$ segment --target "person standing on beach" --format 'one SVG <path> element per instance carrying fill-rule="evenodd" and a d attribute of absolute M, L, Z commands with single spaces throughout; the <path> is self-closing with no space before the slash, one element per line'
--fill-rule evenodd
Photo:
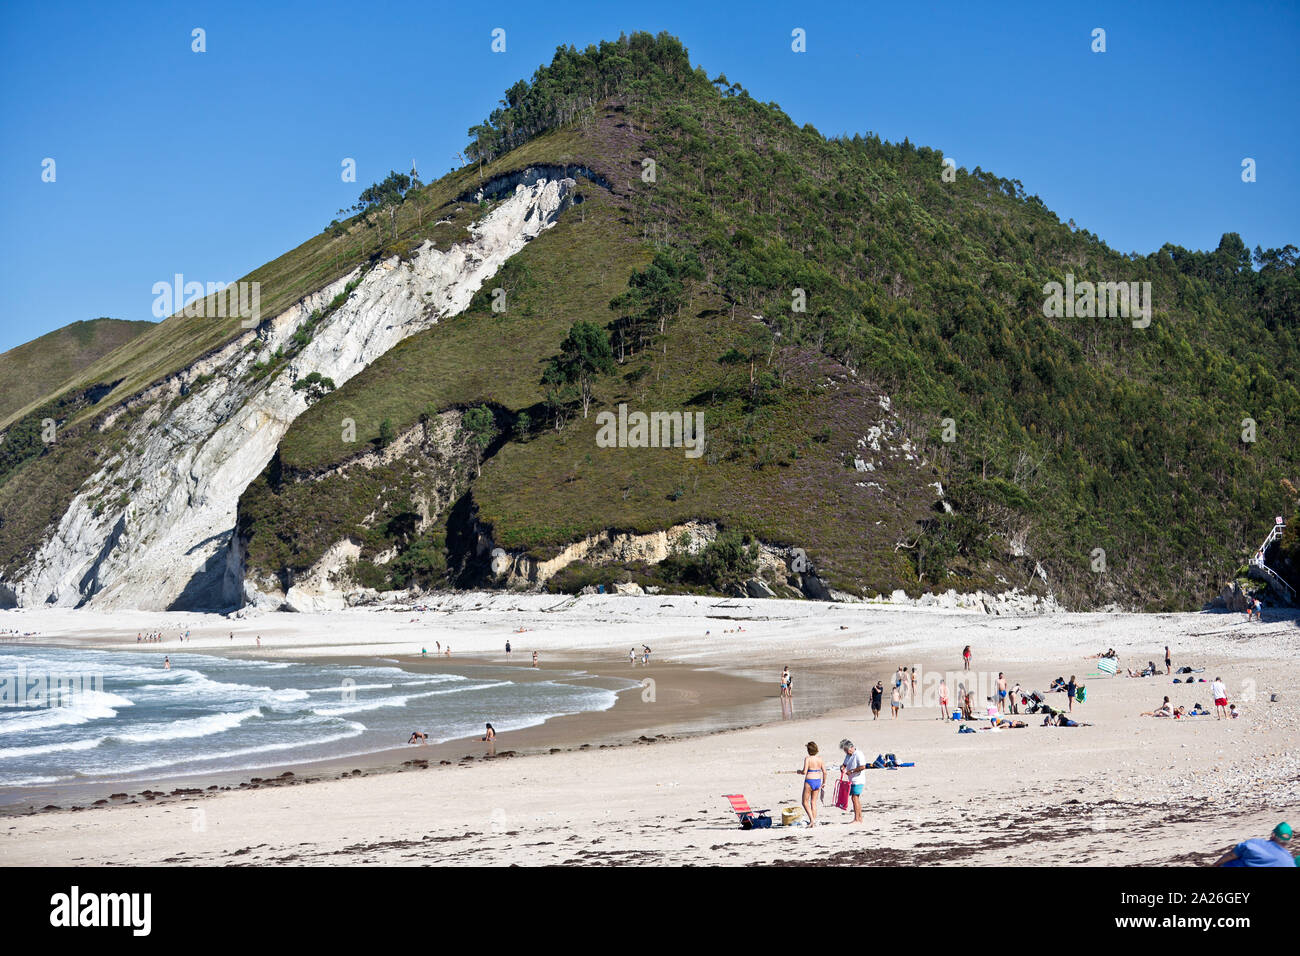
<path fill-rule="evenodd" d="M 916 695 L 916 687 L 917 679 L 915 666 L 912 666 L 910 670 L 910 701 L 914 706 Z"/>
<path fill-rule="evenodd" d="M 511 642 L 507 639 L 505 646 L 505 652 L 507 659 L 508 664 L 511 659 L 512 648 L 511 647 Z"/>
<path fill-rule="evenodd" d="M 938 687 L 939 703 L 941 719 L 945 720 L 949 718 L 948 704 L 949 706 L 947 685 L 945 679 L 941 677 L 940 683 Z"/>
<path fill-rule="evenodd" d="M 632 647 L 629 652 L 629 662 L 634 668 L 636 664 L 636 651 L 635 647 Z"/>
<path fill-rule="evenodd" d="M 1075 674 L 1071 676 L 1066 686 L 1066 690 L 1068 698 L 1068 709 L 1072 712 L 1075 699 L 1075 694 L 1077 689 L 1076 678 Z"/>
<path fill-rule="evenodd" d="M 809 826 L 815 826 L 817 822 L 817 812 L 818 800 L 813 798 L 822 788 L 825 782 L 825 763 L 818 755 L 819 751 L 816 743 L 810 740 L 806 745 L 807 755 L 799 772 L 804 778 L 802 790 L 802 804 L 809 820 Z"/>
<path fill-rule="evenodd" d="M 883 684 L 878 680 L 870 692 L 870 705 L 873 715 L 873 720 L 877 719 L 882 708 L 883 696 Z"/>
<path fill-rule="evenodd" d="M 963 651 L 963 656 L 964 670 L 969 671 L 970 669 L 972 653 L 970 645 L 966 645 Z"/>
<path fill-rule="evenodd" d="M 1214 699 L 1215 711 L 1216 720 L 1228 716 L 1227 711 L 1228 704 L 1226 686 L 1218 676 L 1211 684 L 1211 694 Z"/>
<path fill-rule="evenodd" d="M 997 695 L 997 708 L 1000 713 L 1005 710 L 1007 694 L 1007 682 L 1003 672 L 999 672 L 996 683 Z"/>
<path fill-rule="evenodd" d="M 840 742 L 840 747 L 845 756 L 840 768 L 843 773 L 847 775 L 850 785 L 850 795 L 853 808 L 855 823 L 862 823 L 861 796 L 863 792 L 865 778 L 864 774 L 866 762 L 864 757 L 858 752 L 851 740 L 845 739 Z"/>
<path fill-rule="evenodd" d="M 790 672 L 787 664 L 783 669 L 780 680 L 781 696 L 784 698 L 790 696 Z"/>
<path fill-rule="evenodd" d="M 1165 658 L 1166 674 L 1171 675 L 1171 657 L 1169 645 L 1165 645 Z"/>
<path fill-rule="evenodd" d="M 901 704 L 901 687 L 896 684 L 892 691 L 891 698 L 892 717 L 895 719 L 898 717 Z"/>
<path fill-rule="evenodd" d="M 532 655 L 532 666 L 536 669 L 539 665 L 539 656 L 537 651 L 534 651 Z"/>

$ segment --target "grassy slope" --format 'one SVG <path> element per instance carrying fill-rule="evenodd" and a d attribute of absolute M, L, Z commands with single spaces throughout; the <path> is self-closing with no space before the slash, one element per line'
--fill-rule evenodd
<path fill-rule="evenodd" d="M 732 316 L 717 299 L 696 301 L 657 349 L 634 356 L 599 385 L 593 417 L 574 420 L 561 432 L 542 425 L 540 373 L 573 322 L 584 319 L 606 325 L 617 317 L 608 304 L 651 254 L 629 218 L 628 191 L 617 186 L 614 195 L 584 181 L 585 204 L 523 250 L 494 282 L 508 288 L 508 314 L 494 315 L 485 289 L 465 314 L 405 341 L 296 421 L 281 444 L 279 460 L 240 501 L 251 569 L 267 573 L 309 566 L 334 541 L 351 536 L 369 558 L 399 542 L 383 530 L 402 507 L 401 470 L 355 470 L 350 478 L 296 484 L 269 478 L 319 471 L 368 450 L 385 418 L 401 433 L 425 414 L 485 402 L 504 409 L 506 420 L 527 409 L 538 426 L 526 441 L 508 441 L 473 484 L 473 499 L 501 544 L 545 555 L 576 538 L 611 527 L 645 533 L 691 518 L 718 521 L 769 540 L 804 547 L 831 581 L 847 585 L 869 579 L 887 590 L 915 582 L 905 560 L 894 552 L 897 539 L 911 535 L 933 498 L 913 465 L 897 463 L 869 476 L 853 471 L 843 438 L 863 435 L 880 417 L 878 392 L 853 381 L 838 364 L 797 349 L 777 351 L 768 370 L 787 380 L 755 406 L 744 397 L 749 373 L 717 362 L 737 335 L 758 324 L 748 315 Z M 595 411 L 625 401 L 640 409 L 704 411 L 709 455 L 692 461 L 677 449 L 599 449 L 595 444 Z M 615 181 L 638 168 L 621 111 L 613 108 L 581 136 L 582 160 Z M 356 421 L 358 445 L 340 441 L 342 418 Z M 549 146 L 550 133 L 522 148 Z M 883 487 L 865 490 L 856 484 L 869 478 Z"/>
<path fill-rule="evenodd" d="M 92 320 L 75 322 L 0 354 L 0 381 L 5 385 L 0 397 L 0 420 L 49 393 L 52 385 L 65 382 L 99 359 L 153 327 L 153 322 L 98 318 Z"/>
<path fill-rule="evenodd" d="M 151 385 L 185 369 L 197 359 L 242 332 L 237 318 L 188 318 L 178 313 L 146 331 L 61 384 L 57 391 L 42 395 L 0 420 L 0 431 L 25 421 L 38 421 L 56 401 L 78 395 L 95 383 L 119 383 L 96 402 L 66 402 L 67 415 L 59 414 L 59 440 L 12 468 L 0 469 L 0 569 L 19 565 L 46 528 L 65 512 L 77 489 L 122 442 L 129 416 L 102 433 L 97 427 L 100 415 Z M 362 215 L 349 220 L 347 236 L 318 235 L 244 278 L 262 283 L 262 317 L 271 317 L 302 297 L 378 257 L 401 253 L 428 238 L 443 248 L 462 238 L 476 206 L 455 203 L 456 197 L 475 188 L 481 179 L 523 168 L 533 162 L 568 162 L 577 135 L 571 131 L 559 131 L 542 143 L 531 144 L 481 169 L 467 166 L 413 193 L 399 208 L 397 219 L 398 240 L 392 240 L 386 217 L 374 216 L 368 225 Z M 446 217 L 454 219 L 451 225 L 436 225 Z"/>

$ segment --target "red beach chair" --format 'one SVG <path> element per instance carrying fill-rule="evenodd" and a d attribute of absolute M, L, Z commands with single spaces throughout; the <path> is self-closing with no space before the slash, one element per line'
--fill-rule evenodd
<path fill-rule="evenodd" d="M 750 807 L 745 797 L 740 794 L 723 795 L 730 803 L 733 810 L 737 815 L 742 829 L 764 828 L 771 826 L 770 809 L 760 810 L 755 810 Z"/>

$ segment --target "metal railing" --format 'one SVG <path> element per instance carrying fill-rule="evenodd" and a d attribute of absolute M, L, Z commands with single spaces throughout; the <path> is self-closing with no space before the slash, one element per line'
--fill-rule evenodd
<path fill-rule="evenodd" d="M 1268 580 L 1273 585 L 1294 604 L 1297 596 L 1295 589 L 1278 574 L 1265 563 L 1265 556 L 1269 547 L 1282 536 L 1286 526 L 1284 522 L 1277 521 L 1263 543 L 1250 560 L 1250 565 L 1260 570 Z"/>

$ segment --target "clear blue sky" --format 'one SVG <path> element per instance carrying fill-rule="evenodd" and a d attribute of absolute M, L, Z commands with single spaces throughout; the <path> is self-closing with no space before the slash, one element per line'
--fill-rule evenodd
<path fill-rule="evenodd" d="M 549 60 L 557 44 L 588 44 L 639 29 L 673 32 L 711 76 L 721 73 L 826 134 L 868 131 L 941 149 L 968 170 L 978 165 L 1012 179 L 1121 251 L 1150 252 L 1166 242 L 1212 249 L 1224 231 L 1239 231 L 1250 247 L 1300 243 L 1300 56 L 1300 8 L 1294 3 L 900 3 L 594 3 L 264 2 L 181 3 L 10 2 L 0 16 L 0 143 L 0 273 L 6 300 L 0 315 L 0 351 L 73 321 L 95 316 L 151 319 L 152 285 L 182 272 L 189 281 L 232 281 L 316 233 L 368 183 L 415 160 L 426 180 L 446 172 L 469 127 L 488 113 L 507 86 Z M 807 53 L 793 54 L 789 37 L 796 26 L 807 30 Z M 357 160 L 358 184 L 340 181 L 342 158 Z M 508 31 L 505 54 L 489 51 L 494 27 Z M 1242 158 L 1256 159 L 1258 182 L 1241 182 Z M 1107 53 L 1091 53 L 1091 31 L 1106 29 Z M 190 51 L 194 27 L 206 29 L 207 53 Z M 44 158 L 56 160 L 56 182 L 41 182 Z"/>

